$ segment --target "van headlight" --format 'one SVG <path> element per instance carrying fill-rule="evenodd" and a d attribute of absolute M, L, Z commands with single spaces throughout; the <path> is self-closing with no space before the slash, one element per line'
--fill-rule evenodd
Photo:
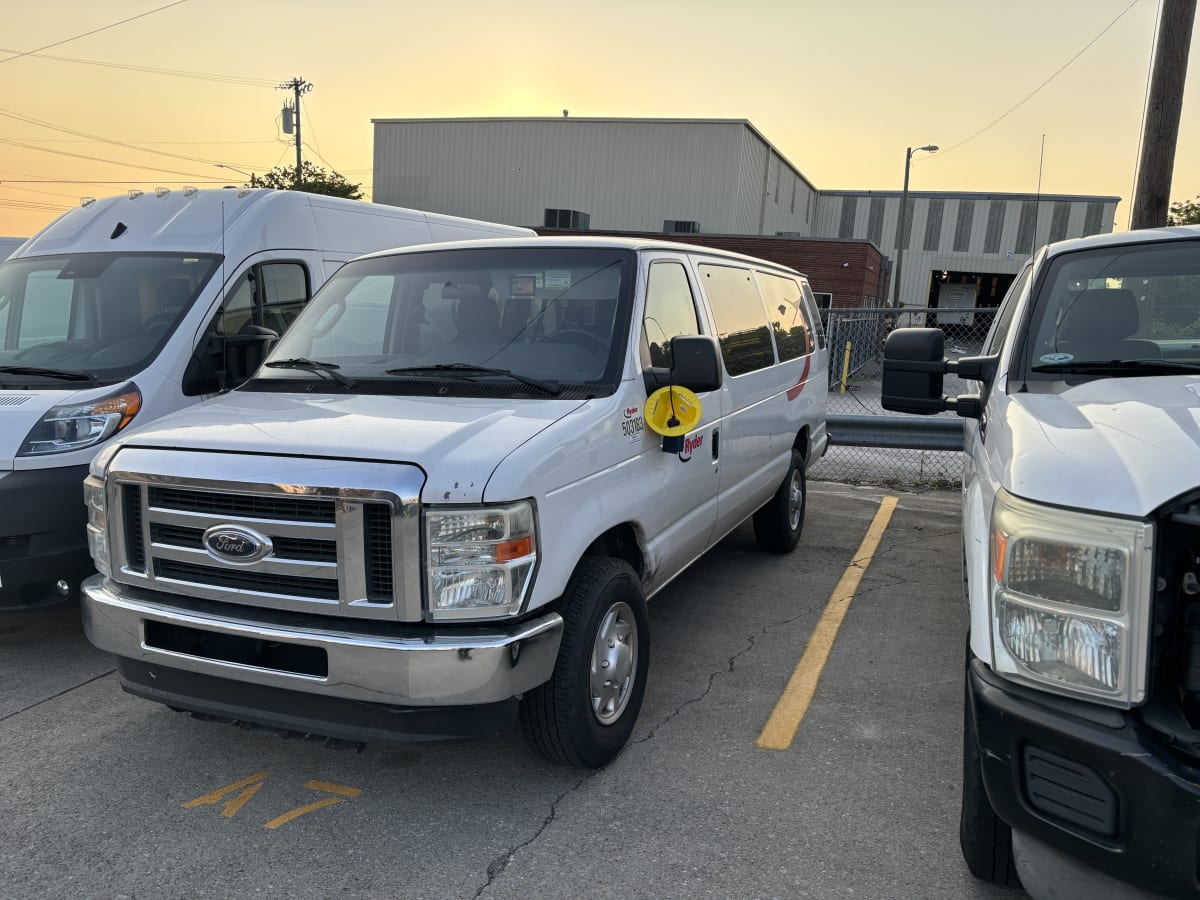
<path fill-rule="evenodd" d="M 433 507 L 424 510 L 424 529 L 426 546 L 428 611 L 432 619 L 480 619 L 514 615 L 520 612 L 531 584 L 537 557 L 537 539 L 532 502 L 523 501 L 503 506 Z"/>
<path fill-rule="evenodd" d="M 106 576 L 111 576 L 111 566 L 108 542 L 105 487 L 104 480 L 89 475 L 84 481 L 84 496 L 87 509 L 88 521 L 86 528 L 89 551 L 98 572 Z"/>
<path fill-rule="evenodd" d="M 994 669 L 999 673 L 1050 690 L 1128 708 L 1145 700 L 1151 591 L 1153 527 L 1148 523 L 1054 508 L 1024 501 L 1002 491 L 997 494 L 991 522 L 991 584 Z"/>
<path fill-rule="evenodd" d="M 90 447 L 107 439 L 128 425 L 142 407 L 142 396 L 135 385 L 127 384 L 111 393 L 95 400 L 56 406 L 46 412 L 26 437 L 17 454 L 23 457 L 63 453 Z"/>

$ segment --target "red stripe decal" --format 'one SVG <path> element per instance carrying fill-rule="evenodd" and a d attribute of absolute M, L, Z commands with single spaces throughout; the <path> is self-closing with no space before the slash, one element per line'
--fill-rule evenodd
<path fill-rule="evenodd" d="M 805 359 L 804 368 L 800 376 L 798 383 L 787 391 L 786 395 L 789 402 L 798 397 L 803 390 L 809 374 L 812 357 L 810 353 Z"/>

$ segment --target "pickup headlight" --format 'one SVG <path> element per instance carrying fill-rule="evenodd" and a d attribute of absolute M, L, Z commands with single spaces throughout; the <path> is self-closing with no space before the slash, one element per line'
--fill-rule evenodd
<path fill-rule="evenodd" d="M 515 615 L 520 611 L 531 583 L 537 556 L 537 543 L 533 505 L 525 501 L 505 506 L 437 507 L 427 508 L 424 513 L 427 569 L 427 590 L 429 614 L 432 619 L 480 619 Z"/>
<path fill-rule="evenodd" d="M 991 583 L 994 668 L 997 672 L 1060 693 L 1076 695 L 1124 708 L 1145 700 L 1151 584 L 1153 528 L 1147 523 L 1053 508 L 1022 500 L 1000 491 L 993 507 L 991 534 Z"/>
<path fill-rule="evenodd" d="M 32 429 L 18 451 L 17 456 L 37 456 L 68 452 L 93 446 L 105 440 L 127 426 L 141 408 L 143 398 L 134 384 L 127 384 L 110 394 L 89 402 L 61 405 L 51 408 Z"/>
<path fill-rule="evenodd" d="M 108 543 L 105 490 L 104 481 L 93 476 L 88 476 L 84 482 L 84 492 L 88 515 L 87 534 L 89 551 L 98 572 L 106 576 L 111 576 L 111 567 Z"/>

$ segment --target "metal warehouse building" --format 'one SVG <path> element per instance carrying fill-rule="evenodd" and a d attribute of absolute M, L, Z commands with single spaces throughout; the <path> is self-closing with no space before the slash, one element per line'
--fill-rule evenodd
<path fill-rule="evenodd" d="M 855 284 L 878 284 L 877 290 L 833 297 L 834 306 L 871 305 L 896 294 L 890 278 L 899 245 L 900 191 L 820 191 L 747 120 L 561 118 L 375 119 L 373 198 L 378 202 L 554 230 L 694 235 L 741 239 L 743 251 L 775 259 L 782 238 L 796 240 L 788 262 L 802 269 L 818 267 L 837 258 L 863 267 L 849 274 Z M 1033 246 L 1048 241 L 1112 230 L 1118 197 L 912 192 L 905 207 L 909 224 L 899 296 L 907 306 L 995 306 Z M 880 259 L 849 252 L 851 243 L 868 242 L 882 254 Z M 774 238 L 760 247 L 743 241 L 753 236 Z M 815 289 L 834 292 L 814 279 Z"/>

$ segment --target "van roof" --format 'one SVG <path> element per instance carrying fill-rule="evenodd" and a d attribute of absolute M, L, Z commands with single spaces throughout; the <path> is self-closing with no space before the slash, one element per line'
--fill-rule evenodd
<path fill-rule="evenodd" d="M 94 200 L 63 214 L 36 234 L 22 251 L 21 257 L 67 252 L 100 252 L 126 249 L 192 253 L 220 253 L 224 245 L 238 243 L 297 249 L 342 249 L 321 246 L 316 221 L 326 209 L 326 217 L 345 218 L 348 213 L 379 220 L 434 224 L 469 227 L 497 234 L 530 235 L 531 230 L 408 209 L 295 191 L 264 189 L 186 189 L 154 192 L 136 192 Z M 357 243 L 357 253 L 381 242 Z"/>
<path fill-rule="evenodd" d="M 1187 225 L 1138 230 L 1116 233 L 1103 234 L 1063 241 L 1049 245 L 1047 249 L 1048 256 L 1055 256 L 1062 253 L 1101 247 L 1179 239 L 1200 239 L 1200 225 Z"/>
<path fill-rule="evenodd" d="M 666 251 L 696 256 L 715 257 L 771 268 L 794 274 L 804 274 L 797 270 L 784 265 L 760 258 L 705 246 L 648 238 L 601 236 L 539 236 L 524 238 L 488 238 L 476 240 L 448 242 L 401 248 L 376 252 L 358 258 L 363 259 L 424 252 L 435 250 L 495 249 L 526 247 L 553 247 Z"/>

